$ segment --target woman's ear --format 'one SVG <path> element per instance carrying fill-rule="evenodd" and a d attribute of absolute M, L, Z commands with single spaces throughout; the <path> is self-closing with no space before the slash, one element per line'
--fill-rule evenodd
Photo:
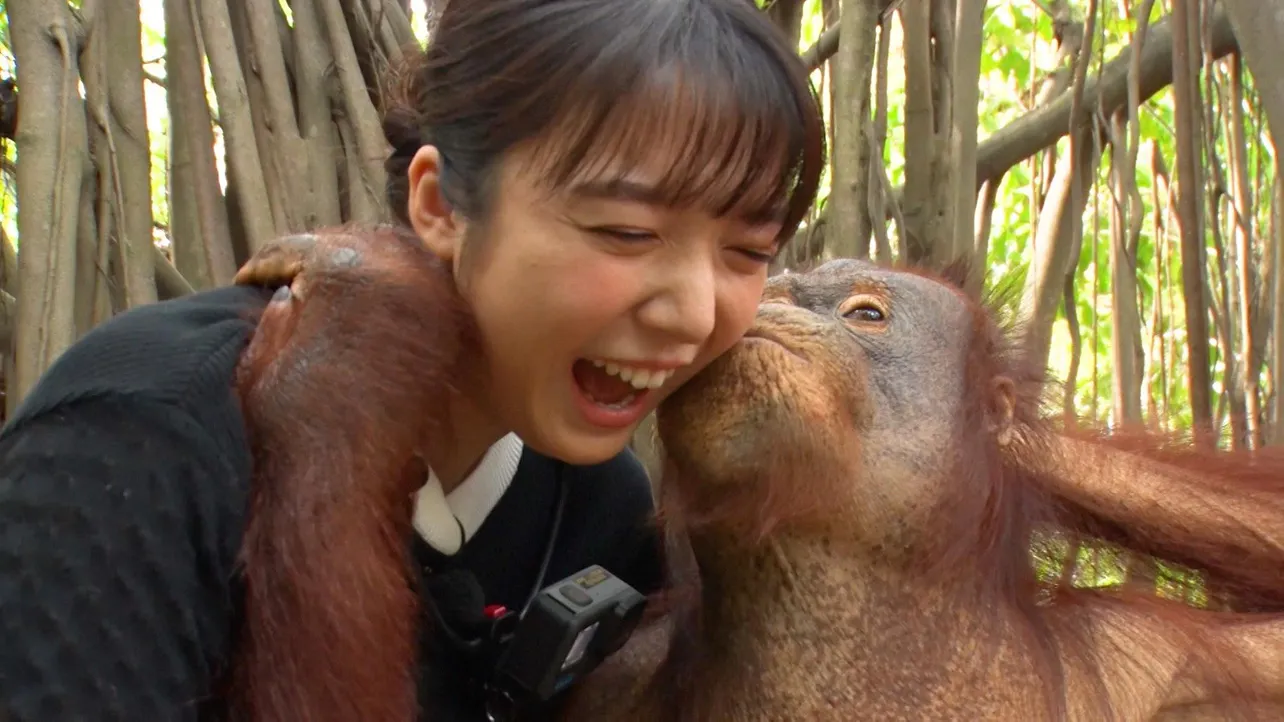
<path fill-rule="evenodd" d="M 441 157 L 435 146 L 423 145 L 416 153 L 408 167 L 408 205 L 407 212 L 412 228 L 430 250 L 445 262 L 454 265 L 459 255 L 466 224 L 453 210 L 443 195 L 441 185 Z"/>

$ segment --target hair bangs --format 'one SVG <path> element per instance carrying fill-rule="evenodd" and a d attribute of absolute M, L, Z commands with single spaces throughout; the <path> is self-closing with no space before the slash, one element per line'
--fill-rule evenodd
<path fill-rule="evenodd" d="M 619 39 L 616 46 L 633 45 L 628 52 L 600 54 L 576 82 L 547 133 L 537 143 L 532 157 L 552 187 L 643 181 L 648 187 L 648 200 L 672 207 L 696 207 L 719 216 L 735 215 L 754 222 L 782 222 L 782 239 L 791 236 L 812 205 L 824 158 L 824 132 L 819 123 L 815 96 L 804 73 L 792 78 L 786 65 L 743 43 L 733 43 L 720 36 L 675 24 L 656 32 Z"/>

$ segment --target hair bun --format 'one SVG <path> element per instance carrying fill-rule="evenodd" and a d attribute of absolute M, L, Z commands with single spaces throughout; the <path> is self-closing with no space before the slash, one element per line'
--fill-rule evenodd
<path fill-rule="evenodd" d="M 413 109 L 402 104 L 388 110 L 381 124 L 385 138 L 391 146 L 391 151 L 384 162 L 384 169 L 388 176 L 387 197 L 394 217 L 402 223 L 409 223 L 406 208 L 409 192 L 407 174 L 412 159 L 422 144 L 421 133 Z"/>
<path fill-rule="evenodd" d="M 392 148 L 392 155 L 413 155 L 422 143 L 421 134 L 414 111 L 404 106 L 399 106 L 388 110 L 382 122 L 382 128 L 385 138 Z"/>

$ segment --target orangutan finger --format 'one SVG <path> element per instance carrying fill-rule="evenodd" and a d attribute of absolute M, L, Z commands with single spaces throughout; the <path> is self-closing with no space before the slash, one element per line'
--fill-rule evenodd
<path fill-rule="evenodd" d="M 318 241 L 314 234 L 297 234 L 277 239 L 266 245 L 251 257 L 238 271 L 233 282 L 238 285 L 288 285 L 306 265 L 308 258 L 314 254 Z"/>

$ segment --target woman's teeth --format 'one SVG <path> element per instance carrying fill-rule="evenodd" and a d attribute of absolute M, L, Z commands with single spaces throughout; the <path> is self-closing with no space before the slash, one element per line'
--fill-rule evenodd
<path fill-rule="evenodd" d="M 646 369 L 623 366 L 613 362 L 607 362 L 599 360 L 590 361 L 594 366 L 602 369 L 608 374 L 616 376 L 639 390 L 660 388 L 673 374 L 675 370 L 658 370 Z"/>

